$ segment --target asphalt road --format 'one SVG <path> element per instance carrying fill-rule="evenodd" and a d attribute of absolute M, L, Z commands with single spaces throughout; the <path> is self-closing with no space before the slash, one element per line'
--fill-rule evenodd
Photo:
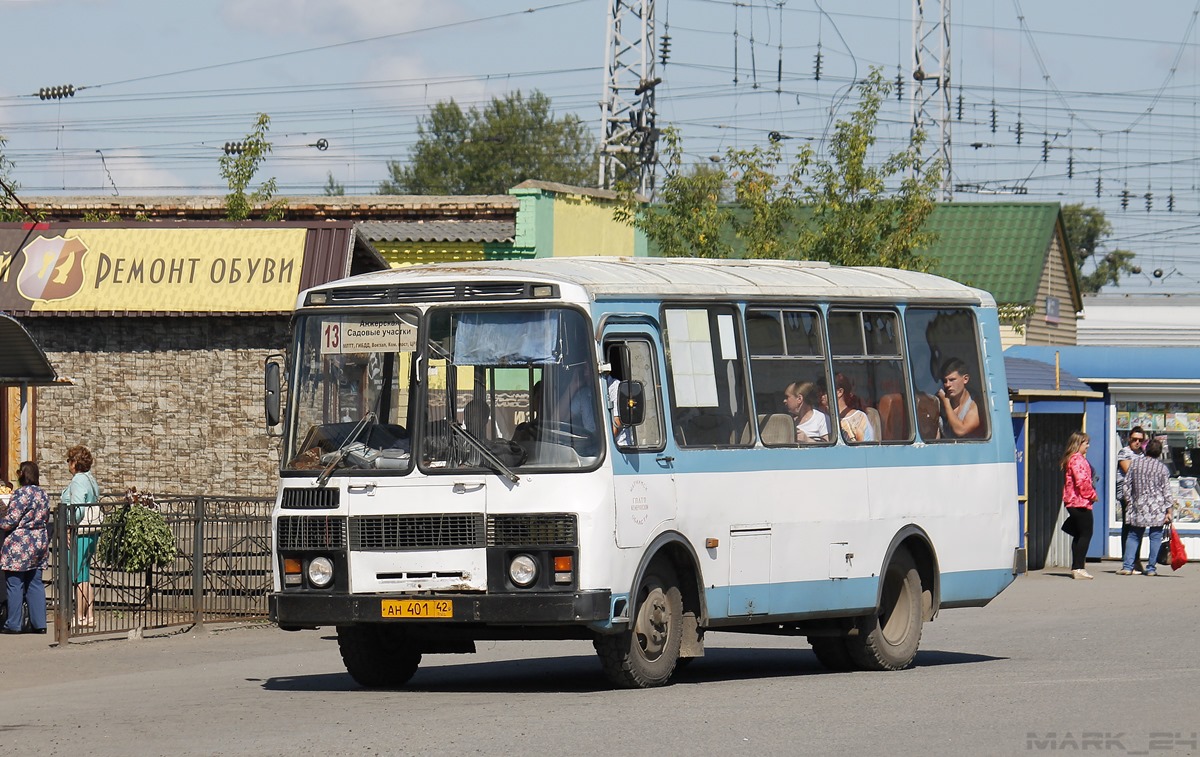
<path fill-rule="evenodd" d="M 755 755 L 765 754 L 1024 755 L 1043 753 L 1200 755 L 1200 667 L 1196 655 L 1200 624 L 1200 563 L 1157 578 L 1115 576 L 1116 562 L 1092 566 L 1096 581 L 1073 581 L 1059 569 L 1022 577 L 988 608 L 948 610 L 926 627 L 915 669 L 896 673 L 827 673 L 801 640 L 710 633 L 706 656 L 679 673 L 673 687 L 644 691 L 609 691 L 587 642 L 483 643 L 475 656 L 429 655 L 406 690 L 362 690 L 344 673 L 331 630 L 286 633 L 265 625 L 233 627 L 134 640 L 94 640 L 51 649 L 45 636 L 0 636 L 0 741 L 9 753 L 70 755 L 313 754 L 574 754 Z"/>

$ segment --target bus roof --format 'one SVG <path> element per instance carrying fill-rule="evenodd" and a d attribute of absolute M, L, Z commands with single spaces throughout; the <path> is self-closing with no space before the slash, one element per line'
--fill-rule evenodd
<path fill-rule="evenodd" d="M 413 266 L 356 276 L 323 286 L 318 289 L 446 282 L 461 282 L 465 279 L 534 281 L 578 286 L 592 300 L 652 297 L 661 298 L 729 297 L 743 299 L 781 298 L 844 299 L 877 299 L 893 301 L 948 301 L 994 306 L 994 299 L 986 292 L 931 274 L 879 267 L 842 267 L 811 261 L 755 260 L 720 260 L 679 258 L 603 257 L 569 257 L 522 260 L 477 261 Z"/>

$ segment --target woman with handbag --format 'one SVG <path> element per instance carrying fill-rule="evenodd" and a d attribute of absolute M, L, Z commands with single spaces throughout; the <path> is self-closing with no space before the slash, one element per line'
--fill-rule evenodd
<path fill-rule="evenodd" d="M 1149 554 L 1144 575 L 1157 576 L 1156 562 L 1162 540 L 1164 525 L 1170 522 L 1172 500 L 1167 466 L 1161 462 L 1162 444 L 1158 439 L 1151 439 L 1145 446 L 1145 454 L 1131 461 L 1126 477 L 1126 486 L 1128 507 L 1126 521 L 1130 527 L 1124 547 L 1124 560 L 1119 575 L 1134 575 L 1133 564 L 1139 552 L 1143 535 L 1149 529 Z"/>
<path fill-rule="evenodd" d="M 4 540 L 0 551 L 0 570 L 5 571 L 8 618 L 0 633 L 9 634 L 23 633 L 23 606 L 28 605 L 31 632 L 45 634 L 47 625 L 45 591 L 41 573 L 47 562 L 50 540 L 48 525 L 50 517 L 50 503 L 48 495 L 39 485 L 40 481 L 38 466 L 34 461 L 21 462 L 18 469 L 19 487 L 11 496 L 6 508 L 0 512 L 0 537 Z"/>
<path fill-rule="evenodd" d="M 1079 580 L 1090 580 L 1094 577 L 1085 570 L 1086 555 L 1093 531 L 1093 503 L 1099 498 L 1093 483 L 1092 469 L 1085 457 L 1090 443 L 1089 435 L 1078 430 L 1070 435 L 1060 466 L 1064 471 L 1064 484 L 1062 498 L 1068 514 L 1068 520 L 1064 525 L 1064 530 L 1073 535 L 1072 548 L 1072 578 Z"/>
<path fill-rule="evenodd" d="M 93 591 L 90 582 L 90 566 L 99 538 L 103 514 L 99 505 L 99 487 L 91 471 L 93 459 L 90 449 L 78 444 L 67 451 L 67 464 L 72 476 L 71 482 L 62 494 L 61 501 L 68 506 L 75 532 L 74 547 L 72 558 L 72 581 L 75 587 L 75 607 L 74 626 L 79 627 L 95 627 L 93 611 Z"/>

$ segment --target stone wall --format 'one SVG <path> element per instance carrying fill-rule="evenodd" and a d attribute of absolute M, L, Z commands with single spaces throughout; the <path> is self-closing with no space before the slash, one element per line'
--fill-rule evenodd
<path fill-rule="evenodd" d="M 64 462 L 67 448 L 79 442 L 90 447 L 96 460 L 93 471 L 105 492 L 121 491 L 130 486 L 159 495 L 194 494 L 273 497 L 277 478 L 280 439 L 266 434 L 263 417 L 263 362 L 268 354 L 282 352 L 287 343 L 288 319 L 277 317 L 179 317 L 71 318 L 49 317 L 23 320 L 60 376 L 72 379 L 74 386 L 39 387 L 35 406 L 37 458 L 42 468 L 42 485 L 53 494 L 62 490 L 70 479 Z"/>

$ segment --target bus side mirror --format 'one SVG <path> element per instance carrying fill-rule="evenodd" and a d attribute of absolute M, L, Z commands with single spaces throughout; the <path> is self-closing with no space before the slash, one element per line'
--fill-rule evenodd
<path fill-rule="evenodd" d="M 619 382 L 617 400 L 618 416 L 623 426 L 636 426 L 643 423 L 645 414 L 644 399 L 644 386 L 642 381 L 627 380 Z"/>
<path fill-rule="evenodd" d="M 272 361 L 268 358 L 264 370 L 264 403 L 266 424 L 268 429 L 280 423 L 280 388 L 281 384 L 279 363 Z"/>

